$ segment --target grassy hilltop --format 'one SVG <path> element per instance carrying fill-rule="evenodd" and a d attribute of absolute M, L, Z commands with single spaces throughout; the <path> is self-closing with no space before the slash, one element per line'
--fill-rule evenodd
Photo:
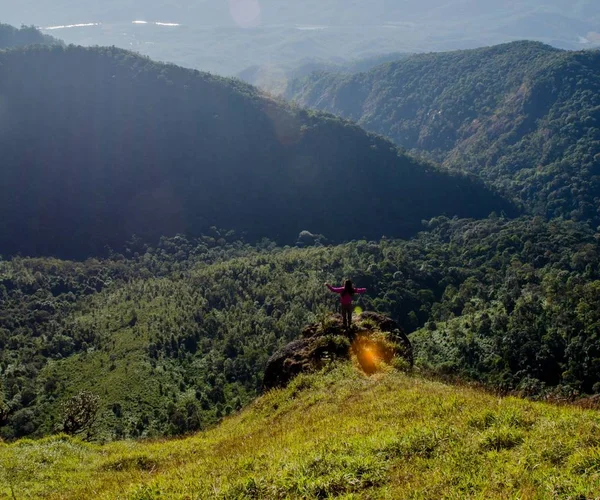
<path fill-rule="evenodd" d="M 170 498 L 442 498 L 591 498 L 600 495 L 600 416 L 594 411 L 498 397 L 469 388 L 450 386 L 387 370 L 368 378 L 347 362 L 323 373 L 296 378 L 286 389 L 273 391 L 255 401 L 248 409 L 225 420 L 219 427 L 184 439 L 166 441 L 116 442 L 104 446 L 88 444 L 62 435 L 37 441 L 24 440 L 10 445 L 0 445 L 0 498 L 122 498 L 137 499 Z"/>

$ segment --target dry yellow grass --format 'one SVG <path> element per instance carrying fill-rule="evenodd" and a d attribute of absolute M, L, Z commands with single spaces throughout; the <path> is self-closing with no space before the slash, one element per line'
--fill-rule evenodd
<path fill-rule="evenodd" d="M 389 370 L 367 377 L 348 364 L 331 367 L 326 373 L 297 377 L 288 388 L 266 394 L 238 415 L 226 419 L 219 427 L 185 439 L 152 442 L 116 442 L 105 445 L 87 444 L 64 436 L 0 445 L 0 498 L 17 498 L 197 499 L 306 498 L 523 498 L 600 498 L 600 414 L 595 411 L 530 402 L 514 398 L 500 398 L 465 387 L 454 387 Z"/>

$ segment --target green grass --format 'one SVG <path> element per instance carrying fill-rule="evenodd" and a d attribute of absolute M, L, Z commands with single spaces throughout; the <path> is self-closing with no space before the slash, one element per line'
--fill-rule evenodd
<path fill-rule="evenodd" d="M 348 363 L 331 367 L 328 372 L 296 378 L 286 389 L 269 392 L 237 415 L 227 418 L 216 428 L 184 439 L 157 441 L 120 441 L 98 446 L 60 435 L 37 441 L 25 440 L 11 444 L 0 444 L 0 498 L 122 498 L 142 500 L 164 498 L 196 499 L 311 498 L 595 498 L 600 496 L 600 414 L 594 411 L 495 396 L 469 388 L 446 385 L 391 370 L 367 377 Z"/>

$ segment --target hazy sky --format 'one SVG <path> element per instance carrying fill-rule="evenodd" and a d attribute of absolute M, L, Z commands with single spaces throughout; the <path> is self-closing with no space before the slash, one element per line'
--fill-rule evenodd
<path fill-rule="evenodd" d="M 299 23 L 355 24 L 396 22 L 434 22 L 467 23 L 477 18 L 498 22 L 516 15 L 527 15 L 537 12 L 549 12 L 584 21 L 595 22 L 600 21 L 600 3 L 596 0 L 418 0 L 307 0 L 300 2 L 284 2 L 277 0 L 82 0 L 0 0 L 0 12 L 4 22 L 42 25 L 93 22 L 122 22 L 136 19 L 161 20 L 192 24 L 257 26 L 262 24 Z"/>
<path fill-rule="evenodd" d="M 293 2 L 273 0 L 0 0 L 0 21 L 16 25 L 33 24 L 42 28 L 63 27 L 44 31 L 71 43 L 90 45 L 115 45 L 147 54 L 154 58 L 224 74 L 234 74 L 251 65 L 293 65 L 305 59 L 330 60 L 338 58 L 352 59 L 392 52 L 440 51 L 474 47 L 521 39 L 535 39 L 560 47 L 573 49 L 593 46 L 600 43 L 600 0 L 308 0 Z"/>

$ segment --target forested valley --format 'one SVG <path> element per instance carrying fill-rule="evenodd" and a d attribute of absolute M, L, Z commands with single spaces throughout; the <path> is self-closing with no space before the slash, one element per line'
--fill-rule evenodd
<path fill-rule="evenodd" d="M 347 275 L 369 290 L 358 306 L 395 317 L 412 339 L 419 369 L 442 375 L 455 375 L 530 396 L 567 399 L 600 391 L 600 343 L 598 337 L 600 314 L 598 234 L 583 225 L 567 221 L 547 222 L 540 218 L 468 220 L 439 217 L 429 221 L 426 230 L 411 240 L 361 240 L 328 247 L 317 241 L 307 247 L 281 247 L 266 239 L 255 245 L 243 244 L 233 233 L 215 230 L 196 241 L 182 236 L 163 238 L 155 248 L 138 240 L 130 241 L 124 253 L 81 262 L 16 257 L 0 263 L 0 367 L 2 375 L 1 430 L 4 439 L 60 431 L 62 404 L 82 390 L 99 395 L 102 403 L 97 437 L 106 439 L 183 433 L 206 427 L 247 403 L 260 392 L 265 363 L 272 352 L 297 336 L 307 322 L 324 321 L 337 306 L 322 284 L 326 281 L 339 282 Z"/>
<path fill-rule="evenodd" d="M 356 75 L 316 73 L 297 83 L 292 96 L 301 103 L 340 114 L 343 118 L 289 104 L 242 82 L 158 62 L 121 49 L 69 47 L 33 38 L 35 46 L 0 51 L 0 155 L 0 441 L 73 431 L 64 409 L 81 394 L 98 405 L 98 420 L 86 436 L 99 441 L 184 434 L 212 426 L 249 403 L 261 392 L 263 371 L 270 354 L 297 337 L 307 322 L 327 322 L 338 303 L 322 284 L 351 278 L 368 292 L 357 301 L 360 308 L 388 315 L 411 337 L 418 373 L 475 381 L 492 388 L 534 398 L 567 401 L 600 393 L 599 141 L 598 52 L 564 52 L 540 44 L 523 42 L 474 51 L 411 56 Z M 404 151 L 389 140 L 359 127 L 390 136 Z M 29 30 L 6 31 L 13 38 Z"/>

